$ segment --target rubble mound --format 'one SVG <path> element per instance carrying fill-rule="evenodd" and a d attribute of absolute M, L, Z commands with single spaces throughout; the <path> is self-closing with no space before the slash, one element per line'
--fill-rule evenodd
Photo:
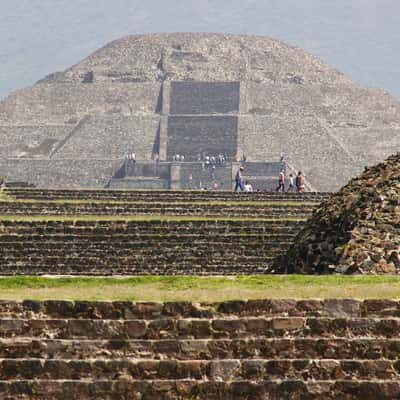
<path fill-rule="evenodd" d="M 293 245 L 286 256 L 283 264 L 285 272 L 294 273 L 360 273 L 364 274 L 385 273 L 398 273 L 400 269 L 400 152 L 385 161 L 367 169 L 359 176 L 353 179 L 337 193 L 321 204 L 298 235 Z M 284 272 L 282 265 L 280 272 Z"/>

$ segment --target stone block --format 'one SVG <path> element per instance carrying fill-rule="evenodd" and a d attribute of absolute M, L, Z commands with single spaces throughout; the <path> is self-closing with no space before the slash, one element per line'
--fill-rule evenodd
<path fill-rule="evenodd" d="M 224 382 L 233 380 L 239 372 L 240 364 L 239 360 L 222 360 L 218 361 L 211 361 L 209 368 L 209 375 L 212 380 L 217 381 L 222 381 Z"/>

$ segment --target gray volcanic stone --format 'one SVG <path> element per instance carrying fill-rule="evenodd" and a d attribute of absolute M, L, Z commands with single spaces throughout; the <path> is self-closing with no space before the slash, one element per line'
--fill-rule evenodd
<path fill-rule="evenodd" d="M 322 191 L 336 190 L 366 166 L 382 160 L 400 148 L 400 104 L 383 90 L 363 88 L 347 77 L 302 50 L 272 39 L 263 37 L 201 33 L 170 33 L 128 36 L 107 45 L 79 63 L 63 72 L 52 74 L 31 87 L 18 91 L 0 103 L 0 174 L 15 180 L 27 180 L 38 185 L 51 187 L 78 186 L 104 187 L 119 167 L 126 152 L 131 148 L 135 149 L 138 160 L 149 161 L 159 154 L 162 161 L 174 154 L 184 152 L 189 159 L 215 145 L 217 153 L 226 140 L 226 152 L 234 158 L 245 154 L 248 161 L 277 161 L 282 151 L 286 154 L 291 168 L 303 171 L 311 188 Z M 207 121 L 192 128 L 188 120 L 200 115 Z M 78 173 L 74 165 L 91 161 L 93 165 Z M 224 123 L 215 128 L 215 117 Z M 102 159 L 106 165 L 103 169 L 97 167 Z M 233 130 L 230 117 L 237 121 Z"/>

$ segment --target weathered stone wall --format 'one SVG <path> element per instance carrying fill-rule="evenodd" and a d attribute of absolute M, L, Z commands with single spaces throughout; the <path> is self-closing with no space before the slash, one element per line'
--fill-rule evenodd
<path fill-rule="evenodd" d="M 37 84 L 29 88 L 20 90 L 0 104 L 0 125 L 7 124 L 23 124 L 27 125 L 76 124 L 79 120 L 88 115 L 105 114 L 113 114 L 128 115 L 145 113 L 150 114 L 156 113 L 162 84 L 157 82 L 123 83 L 114 82 L 74 83 L 67 82 L 55 84 L 50 82 Z"/>
<path fill-rule="evenodd" d="M 240 82 L 192 82 L 171 82 L 170 107 L 169 111 L 171 115 L 188 114 L 220 114 L 237 113 L 239 110 L 240 86 Z"/>
<path fill-rule="evenodd" d="M 138 189 L 143 190 L 147 189 L 156 190 L 169 189 L 169 179 L 145 177 L 135 178 L 131 178 L 123 179 L 111 179 L 107 187 L 111 189 L 131 189 L 133 190 Z"/>
<path fill-rule="evenodd" d="M 99 219 L 70 221 L 60 217 L 60 220 L 50 221 L 4 220 L 0 222 L 0 240 L 2 244 L 2 250 L 0 254 L 0 274 L 5 275 L 27 274 L 32 275 L 55 274 L 88 275 L 174 275 L 178 274 L 201 275 L 226 275 L 264 273 L 269 271 L 272 261 L 283 249 L 288 247 L 294 234 L 298 232 L 300 225 L 298 220 L 288 219 L 273 219 L 269 221 L 250 219 L 184 219 L 106 220 Z M 287 212 L 283 209 L 281 217 Z M 201 207 L 197 210 L 201 216 Z M 292 216 L 289 208 L 288 217 Z"/>
<path fill-rule="evenodd" d="M 235 193 L 230 190 L 222 191 L 210 191 L 198 190 L 186 191 L 176 190 L 148 191 L 144 190 L 136 191 L 80 188 L 80 190 L 72 189 L 24 188 L 8 187 L 4 189 L 7 194 L 18 199 L 54 200 L 60 199 L 101 200 L 112 201 L 139 202 L 147 201 L 149 202 L 170 202 L 174 203 L 178 201 L 186 202 L 207 201 L 215 200 L 220 201 L 237 201 L 239 198 L 241 202 L 264 201 L 277 201 L 281 200 L 293 202 L 320 202 L 327 199 L 331 193 L 312 192 L 294 193 L 268 192 Z"/>
<path fill-rule="evenodd" d="M 238 120 L 236 116 L 170 116 L 168 119 L 168 136 L 167 159 L 171 160 L 173 155 L 178 154 L 184 154 L 186 161 L 194 161 L 198 159 L 198 155 L 203 153 L 216 156 L 220 153 L 225 154 L 230 158 L 236 157 Z"/>
<path fill-rule="evenodd" d="M 32 183 L 39 187 L 66 188 L 79 188 L 83 187 L 104 188 L 110 180 L 114 172 L 121 165 L 121 160 L 93 160 L 71 159 L 67 160 L 25 159 L 0 159 L 0 174 L 10 181 L 23 181 Z"/>
<path fill-rule="evenodd" d="M 400 137 L 399 110 L 392 98 L 378 90 L 371 90 L 356 86 L 343 85 L 337 86 L 328 85 L 289 83 L 283 85 L 249 82 L 245 82 L 242 89 L 246 92 L 247 110 L 248 114 L 239 116 L 239 148 L 247 155 L 249 160 L 270 160 L 277 159 L 281 153 L 285 153 L 290 164 L 298 170 L 302 170 L 311 183 L 316 182 L 319 190 L 336 190 L 351 177 L 361 172 L 366 165 L 380 161 L 400 147 Z"/>
<path fill-rule="evenodd" d="M 47 158 L 56 149 L 58 144 L 70 134 L 74 129 L 75 125 L 37 125 L 36 126 L 28 125 L 13 126 L 7 125 L 0 126 L 0 157 L 5 158 L 27 157 Z"/>
<path fill-rule="evenodd" d="M 96 159 L 123 159 L 127 155 L 129 151 L 135 151 L 137 160 L 151 160 L 154 155 L 154 144 L 156 140 L 160 122 L 160 118 L 156 114 L 139 116 L 123 116 L 117 114 L 113 115 L 106 115 L 89 118 L 77 128 L 66 142 L 52 157 L 56 159 L 73 159 L 77 158 Z M 97 171 L 93 170 L 94 176 Z"/>
<path fill-rule="evenodd" d="M 292 117 L 275 117 L 254 115 L 256 116 L 239 116 L 239 133 L 238 146 L 245 155 L 249 161 L 268 160 L 279 160 L 280 154 L 284 153 L 290 165 L 303 172 L 305 179 L 323 191 L 336 190 L 342 182 L 360 171 L 364 167 L 358 162 L 353 160 L 351 155 L 336 141 L 332 139 L 329 133 L 324 126 L 312 118 L 296 116 Z M 262 136 L 262 140 L 256 139 Z"/>
<path fill-rule="evenodd" d="M 151 215 L 155 216 L 164 215 L 212 216 L 217 217 L 251 217 L 256 218 L 293 217 L 302 218 L 309 217 L 317 204 L 312 205 L 299 203 L 289 207 L 283 204 L 265 205 L 255 206 L 250 203 L 245 205 L 239 204 L 223 204 L 219 203 L 201 204 L 181 203 L 177 201 L 173 204 L 169 203 L 124 203 L 125 204 L 109 202 L 78 203 L 59 202 L 59 203 L 44 201 L 29 202 L 0 201 L 0 215 L 72 215 L 76 216 L 81 215 L 119 215 Z M 151 178 L 147 178 L 146 181 L 151 183 Z"/>
<path fill-rule="evenodd" d="M 215 400 L 263 400 L 268 399 L 291 400 L 330 400 L 345 399 L 392 400 L 400 397 L 400 367 L 398 359 L 399 302 L 392 300 L 369 300 L 331 299 L 327 300 L 261 299 L 198 304 L 187 302 L 158 303 L 119 301 L 115 302 L 65 301 L 4 301 L 0 303 L 0 398 L 59 400 L 73 397 L 82 400 L 101 398 L 105 400 L 147 398 L 170 400 L 178 399 Z"/>
<path fill-rule="evenodd" d="M 217 166 L 214 170 L 211 165 L 207 167 L 199 163 L 179 163 L 175 166 L 178 168 L 178 176 L 175 177 L 175 181 L 179 186 L 180 189 L 199 189 L 206 188 L 210 189 L 229 190 L 232 188 L 231 172 L 232 168 L 231 164 L 221 166 Z M 189 179 L 191 175 L 192 179 Z"/>

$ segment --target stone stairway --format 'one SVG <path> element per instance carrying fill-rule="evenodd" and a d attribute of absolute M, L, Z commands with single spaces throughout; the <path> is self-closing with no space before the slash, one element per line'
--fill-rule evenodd
<path fill-rule="evenodd" d="M 285 248 L 289 246 L 301 223 L 297 220 L 227 220 L 146 220 L 142 221 L 84 220 L 33 221 L 19 220 L 0 220 L 0 270 L 2 275 L 25 274 L 65 274 L 88 275 L 133 274 L 182 274 L 217 275 L 262 273 L 268 271 L 273 260 Z"/>
<path fill-rule="evenodd" d="M 304 221 L 328 194 L 322 193 L 288 194 L 284 193 L 246 193 L 191 191 L 55 190 L 25 189 L 7 189 L 7 193 L 18 200 L 0 201 L 0 275 L 25 274 L 89 275 L 176 274 L 222 275 L 264 273 L 271 272 L 274 259 L 289 248 Z"/>
<path fill-rule="evenodd" d="M 72 189 L 44 189 L 6 188 L 5 193 L 12 197 L 19 199 L 54 200 L 70 199 L 81 200 L 127 201 L 133 202 L 137 201 L 156 202 L 176 202 L 183 201 L 187 202 L 198 201 L 301 201 L 314 201 L 319 202 L 329 197 L 330 193 L 308 192 L 299 194 L 295 193 L 260 192 L 246 193 L 234 193 L 231 191 L 221 191 L 181 190 L 177 191 L 169 190 L 135 190 L 91 189 L 78 190 Z"/>
<path fill-rule="evenodd" d="M 159 203 L 150 202 L 134 203 L 109 202 L 105 203 L 88 202 L 77 203 L 41 201 L 33 202 L 21 202 L 4 201 L 0 203 L 0 214 L 3 215 L 181 215 L 227 217 L 257 217 L 262 218 L 285 217 L 291 217 L 304 218 L 310 216 L 312 212 L 318 204 L 317 202 L 302 204 L 302 202 L 298 202 L 286 204 L 283 201 L 270 204 L 255 204 L 257 205 L 239 203 L 237 204 L 216 204 L 211 202 L 198 204 L 192 203 L 173 203 L 169 202 Z"/>
<path fill-rule="evenodd" d="M 46 400 L 71 399 L 201 399 L 292 400 L 341 399 L 390 400 L 400 398 L 400 365 L 398 360 L 400 345 L 400 302 L 385 300 L 276 300 L 234 301 L 216 304 L 180 302 L 168 303 L 61 301 L 0 301 L 0 399 L 42 399 Z"/>

